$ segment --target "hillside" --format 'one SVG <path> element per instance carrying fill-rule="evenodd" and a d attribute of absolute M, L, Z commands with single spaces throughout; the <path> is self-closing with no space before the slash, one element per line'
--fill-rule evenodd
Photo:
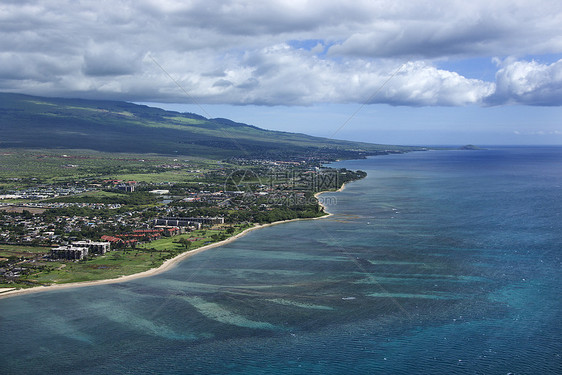
<path fill-rule="evenodd" d="M 286 158 L 311 155 L 329 158 L 356 158 L 388 151 L 398 152 L 416 149 L 411 147 L 391 146 L 328 139 L 299 134 L 266 130 L 225 119 L 209 119 L 195 114 L 174 112 L 126 102 L 39 97 L 18 94 L 0 93 L 0 148 L 87 149 L 110 152 L 153 153 L 171 155 L 186 155 L 213 158 L 242 157 L 282 157 Z"/>

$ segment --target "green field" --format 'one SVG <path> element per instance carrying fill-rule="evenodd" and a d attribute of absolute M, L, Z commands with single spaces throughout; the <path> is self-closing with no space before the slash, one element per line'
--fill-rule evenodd
<path fill-rule="evenodd" d="M 225 230 L 214 230 L 200 230 L 173 237 L 167 237 L 144 244 L 138 246 L 139 249 L 154 249 L 158 251 L 163 251 L 182 252 L 186 250 L 178 241 L 182 238 L 202 238 L 199 240 L 193 241 L 190 250 L 195 249 L 213 242 L 217 242 L 217 238 L 213 238 L 213 235 L 222 235 L 226 236 Z M 228 235 L 229 237 L 237 234 L 248 228 L 248 226 L 234 226 L 234 232 Z"/>
<path fill-rule="evenodd" d="M 47 255 L 50 251 L 50 247 L 27 246 L 23 245 L 8 245 L 0 244 L 0 258 L 7 258 L 13 256 L 22 257 L 20 256 L 27 257 L 32 256 L 43 253 Z"/>
<path fill-rule="evenodd" d="M 165 171 L 158 173 L 152 173 L 142 174 L 138 173 L 134 174 L 117 174 L 113 176 L 113 178 L 128 181 L 132 181 L 152 183 L 179 183 L 188 182 L 201 179 L 201 173 L 192 173 L 184 171 Z"/>
<path fill-rule="evenodd" d="M 64 265 L 64 267 L 49 271 L 44 271 L 26 278 L 40 284 L 57 284 L 108 279 L 116 278 L 125 275 L 129 275 L 145 271 L 160 265 L 163 261 L 162 257 L 168 254 L 158 253 L 153 253 L 131 250 L 127 251 L 114 251 L 104 256 L 97 257 L 91 260 L 84 262 L 54 262 L 55 266 L 59 264 Z"/>
<path fill-rule="evenodd" d="M 202 174 L 218 167 L 217 161 L 198 158 L 189 159 L 184 157 L 180 160 L 173 157 L 151 155 L 106 153 L 87 150 L 26 150 L 10 149 L 0 152 L 0 191 L 32 186 L 39 184 L 73 183 L 77 181 L 108 180 L 114 179 L 119 180 L 155 183 L 172 182 L 186 182 L 200 180 Z M 171 169 L 169 165 L 178 165 L 176 169 Z"/>

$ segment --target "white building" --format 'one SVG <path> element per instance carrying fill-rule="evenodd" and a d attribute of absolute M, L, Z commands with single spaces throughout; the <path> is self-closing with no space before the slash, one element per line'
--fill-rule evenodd
<path fill-rule="evenodd" d="M 96 254 L 102 254 L 102 255 L 111 250 L 110 247 L 110 242 L 96 242 L 88 240 L 86 241 L 78 241 L 72 242 L 72 246 L 80 247 L 84 247 L 88 249 L 89 253 Z"/>

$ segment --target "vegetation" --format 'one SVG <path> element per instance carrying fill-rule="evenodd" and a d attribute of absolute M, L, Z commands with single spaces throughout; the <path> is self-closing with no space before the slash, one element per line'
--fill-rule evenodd
<path fill-rule="evenodd" d="M 358 158 L 379 153 L 406 151 L 419 148 L 392 146 L 335 140 L 285 132 L 270 131 L 224 119 L 208 119 L 194 114 L 173 112 L 125 102 L 35 97 L 16 94 L 0 93 L 0 126 L 3 130 L 1 148 L 47 148 L 54 149 L 67 148 L 70 144 L 75 148 L 111 152 L 148 153 L 198 156 L 213 159 L 221 159 L 229 157 L 280 158 L 289 159 L 310 156 L 327 159 Z"/>
<path fill-rule="evenodd" d="M 114 204 L 128 205 L 133 206 L 153 204 L 157 201 L 155 195 L 147 192 L 134 192 L 127 194 L 120 194 L 114 193 L 110 195 L 104 194 L 85 194 L 56 198 L 47 201 L 49 202 L 72 203 L 91 203 Z"/>

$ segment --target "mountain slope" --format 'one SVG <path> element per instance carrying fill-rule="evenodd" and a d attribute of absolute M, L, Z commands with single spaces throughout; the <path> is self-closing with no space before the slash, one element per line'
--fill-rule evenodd
<path fill-rule="evenodd" d="M 328 139 L 299 134 L 266 130 L 225 119 L 207 119 L 199 115 L 169 111 L 126 102 L 38 97 L 18 94 L 0 93 L 0 148 L 38 148 L 91 149 L 101 151 L 170 154 L 187 155 L 214 158 L 237 157 L 284 157 L 314 155 L 319 157 L 340 158 L 353 158 L 379 153 L 385 150 L 400 151 L 415 149 L 410 147 L 388 146 Z"/>

